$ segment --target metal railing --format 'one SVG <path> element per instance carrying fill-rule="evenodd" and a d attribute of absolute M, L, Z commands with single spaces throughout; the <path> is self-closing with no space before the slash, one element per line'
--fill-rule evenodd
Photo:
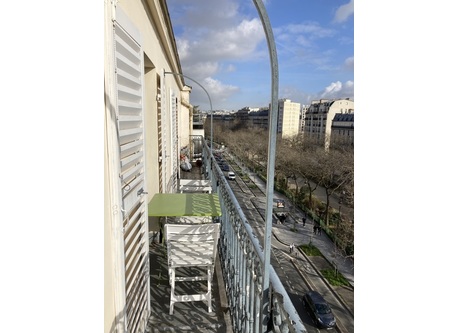
<path fill-rule="evenodd" d="M 198 141 L 194 135 L 192 142 L 198 147 L 202 147 L 203 166 L 208 173 L 212 172 L 212 183 L 213 193 L 218 192 L 222 211 L 221 224 L 221 232 L 219 246 L 219 252 L 221 265 L 230 312 L 232 325 L 234 332 L 255 333 L 261 332 L 268 326 L 268 331 L 286 333 L 307 332 L 287 293 L 273 267 L 269 264 L 269 276 L 270 282 L 268 300 L 269 318 L 261 318 L 262 309 L 267 305 L 263 303 L 263 273 L 264 265 L 263 261 L 264 255 L 262 246 L 247 220 L 223 173 L 218 166 L 205 140 Z"/>

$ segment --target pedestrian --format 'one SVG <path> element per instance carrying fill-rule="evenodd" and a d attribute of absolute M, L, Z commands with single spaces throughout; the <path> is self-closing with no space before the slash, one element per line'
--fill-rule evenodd
<path fill-rule="evenodd" d="M 293 249 L 293 244 L 290 244 L 290 247 L 289 252 L 292 253 Z"/>
<path fill-rule="evenodd" d="M 313 227 L 313 232 L 315 235 L 317 231 L 317 227 L 315 224 Z"/>
<path fill-rule="evenodd" d="M 303 226 L 304 227 L 305 227 L 306 221 L 306 217 L 304 217 L 302 218 Z"/>
<path fill-rule="evenodd" d="M 318 226 L 318 235 L 322 235 L 321 234 L 322 227 L 320 226 Z"/>

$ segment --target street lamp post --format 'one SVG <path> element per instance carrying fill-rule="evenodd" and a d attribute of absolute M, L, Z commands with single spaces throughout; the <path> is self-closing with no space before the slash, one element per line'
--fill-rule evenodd
<path fill-rule="evenodd" d="M 271 106 L 269 114 L 269 138 L 268 153 L 267 170 L 266 193 L 265 229 L 264 244 L 264 259 L 262 285 L 262 308 L 260 320 L 260 324 L 263 332 L 267 332 L 267 322 L 269 318 L 269 294 L 270 272 L 270 260 L 271 248 L 272 226 L 273 196 L 275 163 L 276 139 L 278 112 L 278 62 L 275 43 L 272 29 L 268 15 L 262 0 L 253 0 L 256 7 L 262 23 L 266 37 L 269 50 L 271 70 Z"/>

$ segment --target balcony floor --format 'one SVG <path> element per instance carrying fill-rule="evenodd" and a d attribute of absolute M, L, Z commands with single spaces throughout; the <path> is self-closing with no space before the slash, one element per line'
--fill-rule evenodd
<path fill-rule="evenodd" d="M 169 315 L 170 305 L 170 296 L 171 288 L 169 283 L 166 250 L 165 245 L 154 242 L 151 242 L 149 251 L 150 261 L 150 278 L 151 314 L 148 325 L 148 332 L 154 333 L 165 332 L 208 332 L 223 333 L 232 332 L 225 294 L 219 262 L 218 259 L 216 264 L 212 284 L 212 313 L 208 312 L 207 303 L 203 301 L 175 303 L 173 315 Z M 207 291 L 206 281 L 198 282 L 180 282 L 176 282 L 176 294 L 193 294 Z M 180 270 L 181 275 L 187 275 L 191 269 L 196 269 L 194 268 Z"/>

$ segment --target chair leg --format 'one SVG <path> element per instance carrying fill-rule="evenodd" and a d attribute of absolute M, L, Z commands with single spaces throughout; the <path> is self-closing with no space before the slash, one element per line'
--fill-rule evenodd
<path fill-rule="evenodd" d="M 208 266 L 207 269 L 207 279 L 208 291 L 207 295 L 208 311 L 210 313 L 212 312 L 211 299 L 211 293 L 212 273 L 211 266 Z"/>
<path fill-rule="evenodd" d="M 175 287 L 175 268 L 170 268 L 172 269 L 169 269 L 170 278 L 171 286 L 170 307 L 169 314 L 172 315 L 173 313 L 174 307 L 174 303 L 175 293 L 174 295 Z"/>

